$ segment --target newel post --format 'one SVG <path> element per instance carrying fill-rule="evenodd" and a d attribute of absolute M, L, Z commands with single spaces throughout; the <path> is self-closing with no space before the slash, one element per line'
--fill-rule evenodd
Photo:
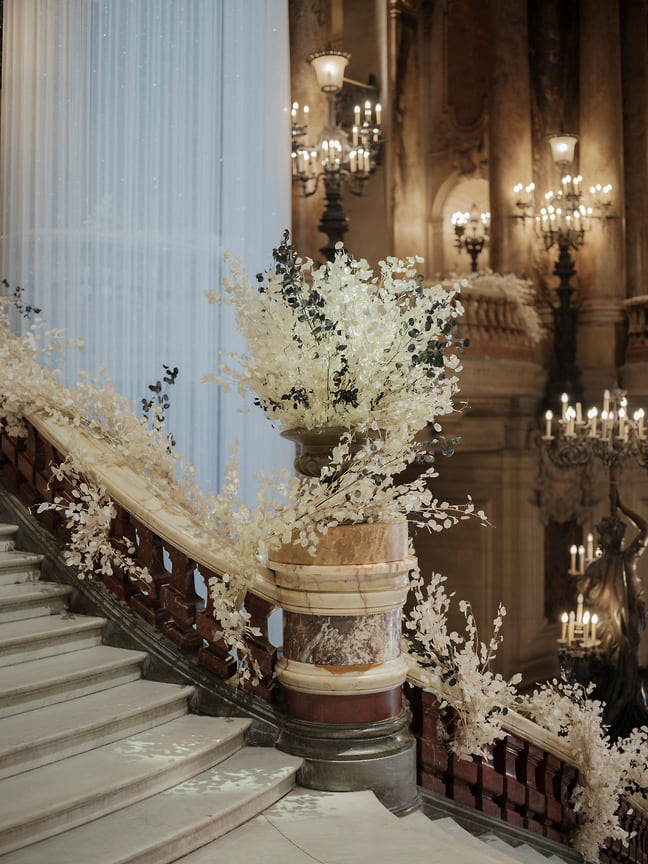
<path fill-rule="evenodd" d="M 308 788 L 335 791 L 370 789 L 394 812 L 404 813 L 417 805 L 415 739 L 410 729 L 410 712 L 403 702 L 402 686 L 406 677 L 406 665 L 401 653 L 401 615 L 414 559 L 408 555 L 407 524 L 347 524 L 330 529 L 320 540 L 314 558 L 303 547 L 290 545 L 272 553 L 269 565 L 275 572 L 280 603 L 284 611 L 284 652 L 276 667 L 285 719 L 278 744 L 279 748 L 305 759 L 298 781 Z"/>

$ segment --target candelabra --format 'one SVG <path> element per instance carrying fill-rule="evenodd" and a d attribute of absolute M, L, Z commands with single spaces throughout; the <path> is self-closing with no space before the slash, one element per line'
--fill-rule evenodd
<path fill-rule="evenodd" d="M 469 212 L 455 212 L 452 216 L 452 223 L 455 234 L 455 246 L 459 249 L 465 249 L 471 257 L 471 272 L 477 272 L 477 260 L 479 255 L 488 242 L 490 223 L 490 212 L 480 212 L 476 204 L 473 204 Z"/>
<path fill-rule="evenodd" d="M 580 373 L 576 365 L 576 324 L 578 308 L 573 301 L 573 290 L 570 280 L 576 271 L 571 251 L 576 250 L 585 243 L 586 232 L 590 230 L 594 221 L 599 220 L 603 225 L 610 216 L 612 186 L 598 183 L 590 187 L 590 199 L 586 202 L 583 190 L 583 177 L 570 173 L 569 167 L 573 161 L 578 136 L 561 134 L 549 138 L 553 161 L 559 167 L 561 179 L 558 191 L 550 190 L 544 196 L 544 205 L 534 217 L 533 195 L 535 188 L 533 182 L 525 187 L 520 183 L 514 187 L 516 216 L 524 222 L 533 217 L 537 234 L 542 240 L 546 251 L 557 245 L 559 252 L 552 272 L 560 280 L 556 291 L 559 303 L 551 305 L 554 321 L 554 346 L 555 366 L 550 375 L 545 403 L 547 407 L 556 407 L 559 394 L 566 390 L 578 399 L 581 395 Z"/>
<path fill-rule="evenodd" d="M 343 85 L 345 68 L 351 55 L 345 52 L 328 49 L 311 54 L 307 59 L 314 68 L 318 84 L 328 99 L 328 124 L 319 134 L 314 145 L 309 144 L 309 106 L 304 106 L 301 110 L 296 102 L 292 105 L 292 180 L 298 184 L 304 197 L 309 197 L 316 192 L 321 178 L 325 191 L 325 207 L 318 229 L 328 236 L 328 242 L 321 250 L 329 261 L 333 260 L 337 243 L 348 229 L 348 220 L 342 205 L 342 190 L 343 182 L 352 194 L 362 196 L 368 178 L 375 170 L 381 145 L 382 108 L 380 104 L 365 100 L 363 109 L 359 104 L 354 107 L 354 123 L 348 131 L 338 124 L 336 117 L 336 98 Z"/>
<path fill-rule="evenodd" d="M 545 414 L 545 434 L 542 439 L 546 442 L 548 453 L 553 462 L 560 467 L 583 466 L 598 459 L 607 470 L 609 478 L 611 516 L 615 515 L 617 503 L 617 487 L 620 474 L 624 464 L 632 458 L 641 468 L 648 468 L 648 439 L 646 435 L 644 408 L 638 408 L 631 417 L 625 391 L 615 386 L 612 392 L 604 391 L 601 411 L 596 407 L 590 408 L 585 416 L 581 403 L 577 402 L 575 406 L 570 405 L 567 393 L 563 393 L 561 398 L 562 410 L 555 428 L 553 412 L 548 409 Z"/>

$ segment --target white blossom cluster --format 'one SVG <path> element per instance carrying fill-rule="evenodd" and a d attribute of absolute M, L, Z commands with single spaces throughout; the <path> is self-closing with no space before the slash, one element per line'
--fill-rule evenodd
<path fill-rule="evenodd" d="M 459 607 L 465 619 L 465 635 L 455 632 L 447 633 L 447 615 L 453 594 L 447 595 L 444 586 L 446 578 L 435 572 L 424 590 L 420 576 L 413 582 L 417 603 L 405 625 L 414 633 L 409 640 L 408 653 L 416 662 L 425 687 L 443 698 L 443 704 L 449 704 L 454 710 L 456 720 L 449 741 L 449 748 L 461 758 L 469 759 L 474 755 L 487 756 L 487 749 L 495 740 L 504 736 L 502 722 L 509 709 L 521 701 L 515 686 L 522 680 L 518 673 L 508 680 L 490 670 L 490 665 L 502 640 L 501 630 L 506 610 L 501 604 L 493 624 L 493 631 L 488 643 L 480 642 L 472 609 L 468 601 L 460 600 Z"/>
<path fill-rule="evenodd" d="M 648 727 L 636 728 L 629 737 L 614 742 L 610 741 L 603 719 L 604 704 L 590 697 L 595 685 L 586 687 L 554 679 L 535 690 L 524 699 L 523 710 L 531 715 L 536 722 L 564 739 L 584 780 L 584 785 L 576 787 L 573 797 L 574 807 L 581 815 L 581 822 L 573 839 L 573 846 L 583 853 L 586 862 L 599 861 L 599 852 L 606 842 L 617 839 L 627 846 L 628 833 L 619 823 L 618 808 L 622 794 L 648 791 Z"/>
<path fill-rule="evenodd" d="M 228 387 L 235 382 L 240 394 L 254 393 L 265 414 L 283 429 L 337 427 L 362 430 L 372 423 L 382 430 L 404 426 L 412 433 L 452 410 L 452 398 L 458 388 L 456 373 L 460 368 L 457 352 L 464 343 L 454 335 L 456 320 L 463 310 L 456 296 L 460 287 L 427 286 L 416 275 L 419 258 L 389 258 L 379 263 L 376 276 L 365 260 L 351 258 L 338 243 L 334 261 L 317 268 L 309 258 L 300 258 L 289 243 L 287 233 L 278 249 L 274 250 L 275 268 L 253 286 L 242 264 L 228 252 L 232 277 L 224 280 L 225 297 L 212 290 L 205 293 L 211 302 L 223 301 L 235 307 L 237 327 L 247 340 L 246 354 L 232 354 L 233 364 L 223 363 L 218 374 L 203 377 Z"/>
<path fill-rule="evenodd" d="M 65 519 L 65 525 L 70 531 L 70 537 L 64 551 L 64 558 L 68 566 L 77 568 L 80 580 L 89 575 L 99 574 L 111 575 L 116 570 L 125 574 L 130 578 L 148 583 L 152 581 L 148 568 L 137 565 L 133 557 L 136 551 L 134 544 L 126 538 L 119 540 L 110 537 L 112 524 L 117 514 L 113 502 L 101 487 L 84 479 L 77 467 L 79 460 L 69 456 L 63 463 L 51 467 L 53 477 L 70 487 L 69 497 L 55 496 L 52 502 L 41 503 L 37 508 L 38 513 L 50 510 L 61 511 Z"/>

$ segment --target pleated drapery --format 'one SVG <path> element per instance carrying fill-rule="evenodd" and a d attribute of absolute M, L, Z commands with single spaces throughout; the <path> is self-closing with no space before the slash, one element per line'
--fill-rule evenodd
<path fill-rule="evenodd" d="M 180 369 L 166 420 L 186 461 L 196 465 L 203 486 L 217 489 L 232 445 L 238 439 L 244 498 L 253 500 L 252 474 L 271 464 L 290 464 L 290 449 L 256 408 L 242 415 L 238 397 L 199 381 L 203 374 L 217 371 L 220 350 L 244 350 L 229 308 L 207 304 L 203 291 L 220 286 L 226 249 L 246 262 L 252 275 L 271 265 L 271 251 L 290 222 L 290 117 L 288 20 L 286 0 L 4 0 L 1 125 L 2 238 L 0 276 L 24 288 L 26 300 L 40 306 L 49 323 L 85 340 L 85 351 L 70 353 L 66 375 L 71 384 L 80 368 L 93 375 L 105 365 L 119 390 L 133 400 L 146 395 L 148 386 L 163 377 L 163 364 Z"/>

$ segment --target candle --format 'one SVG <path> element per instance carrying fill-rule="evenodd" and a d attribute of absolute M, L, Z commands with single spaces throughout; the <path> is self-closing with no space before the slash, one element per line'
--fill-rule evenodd
<path fill-rule="evenodd" d="M 569 400 L 568 393 L 563 393 L 561 397 L 562 409 L 562 420 L 564 421 L 566 418 L 567 409 Z"/>
<path fill-rule="evenodd" d="M 381 110 L 382 112 L 381 104 L 377 103 L 375 107 L 376 119 L 376 121 L 377 125 L 381 125 Z"/>
<path fill-rule="evenodd" d="M 357 154 L 355 150 L 351 151 L 349 156 L 350 160 L 350 169 L 351 173 L 356 173 L 357 164 L 356 160 L 357 158 Z"/>
<path fill-rule="evenodd" d="M 598 412 L 595 406 L 588 411 L 588 417 L 590 421 L 590 427 L 589 436 L 593 438 L 597 437 L 597 416 Z"/>
<path fill-rule="evenodd" d="M 571 644 L 574 638 L 575 614 L 572 610 L 569 614 L 568 629 L 568 645 L 572 645 Z"/>
<path fill-rule="evenodd" d="M 576 402 L 576 423 L 580 424 L 582 421 L 582 406 L 580 402 Z"/>
<path fill-rule="evenodd" d="M 591 618 L 591 639 L 592 643 L 596 643 L 596 630 L 598 621 L 598 617 L 596 613 L 594 613 Z"/>
<path fill-rule="evenodd" d="M 586 611 L 583 616 L 583 621 L 584 631 L 583 636 L 584 642 L 586 645 L 589 641 L 589 629 L 590 615 L 589 611 Z"/>
<path fill-rule="evenodd" d="M 625 410 L 621 407 L 618 412 L 619 422 L 619 429 L 618 438 L 622 440 L 625 438 L 624 432 L 625 426 Z"/>
<path fill-rule="evenodd" d="M 357 148 L 358 142 L 358 126 L 354 125 L 352 129 L 352 145 Z"/>
<path fill-rule="evenodd" d="M 593 542 L 594 538 L 592 533 L 588 533 L 587 538 L 587 559 L 592 561 L 593 557 Z"/>
<path fill-rule="evenodd" d="M 575 420 L 576 414 L 575 409 L 569 406 L 566 413 L 566 420 L 567 424 L 565 433 L 567 437 L 575 437 Z"/>
<path fill-rule="evenodd" d="M 570 571 L 568 572 L 575 574 L 576 572 L 576 563 L 577 547 L 575 544 L 570 547 L 571 562 Z"/>
<path fill-rule="evenodd" d="M 644 413 L 643 409 L 638 409 L 634 414 L 634 419 L 637 424 L 637 428 L 639 439 L 642 440 L 644 439 Z"/>
<path fill-rule="evenodd" d="M 562 624 L 560 641 L 566 641 L 567 631 L 567 626 L 569 617 L 567 613 L 568 612 L 564 612 L 561 618 Z"/>
<path fill-rule="evenodd" d="M 552 434 L 552 422 L 553 414 L 551 410 L 547 410 L 545 414 L 546 426 L 545 438 L 549 439 L 553 437 Z"/>
<path fill-rule="evenodd" d="M 305 105 L 303 109 L 304 123 L 305 126 L 308 126 L 309 116 L 309 106 Z"/>
<path fill-rule="evenodd" d="M 577 602 L 576 623 L 581 626 L 583 622 L 583 601 L 584 599 L 582 594 L 577 595 Z"/>
<path fill-rule="evenodd" d="M 602 427 L 601 428 L 601 436 L 604 440 L 607 436 L 608 428 L 607 430 L 608 422 L 608 411 L 604 409 L 601 414 Z"/>
<path fill-rule="evenodd" d="M 579 565 L 579 573 L 584 574 L 585 549 L 585 548 L 582 544 L 578 547 Z"/>
<path fill-rule="evenodd" d="M 360 106 L 356 105 L 354 108 L 354 124 L 357 126 L 361 125 L 360 124 L 360 113 L 361 111 Z"/>
<path fill-rule="evenodd" d="M 605 390 L 604 393 L 604 404 L 603 409 L 607 414 L 609 411 L 609 401 L 610 397 L 609 390 Z"/>
<path fill-rule="evenodd" d="M 368 100 L 365 102 L 364 111 L 365 120 L 368 124 L 369 123 L 371 118 L 371 104 Z"/>

